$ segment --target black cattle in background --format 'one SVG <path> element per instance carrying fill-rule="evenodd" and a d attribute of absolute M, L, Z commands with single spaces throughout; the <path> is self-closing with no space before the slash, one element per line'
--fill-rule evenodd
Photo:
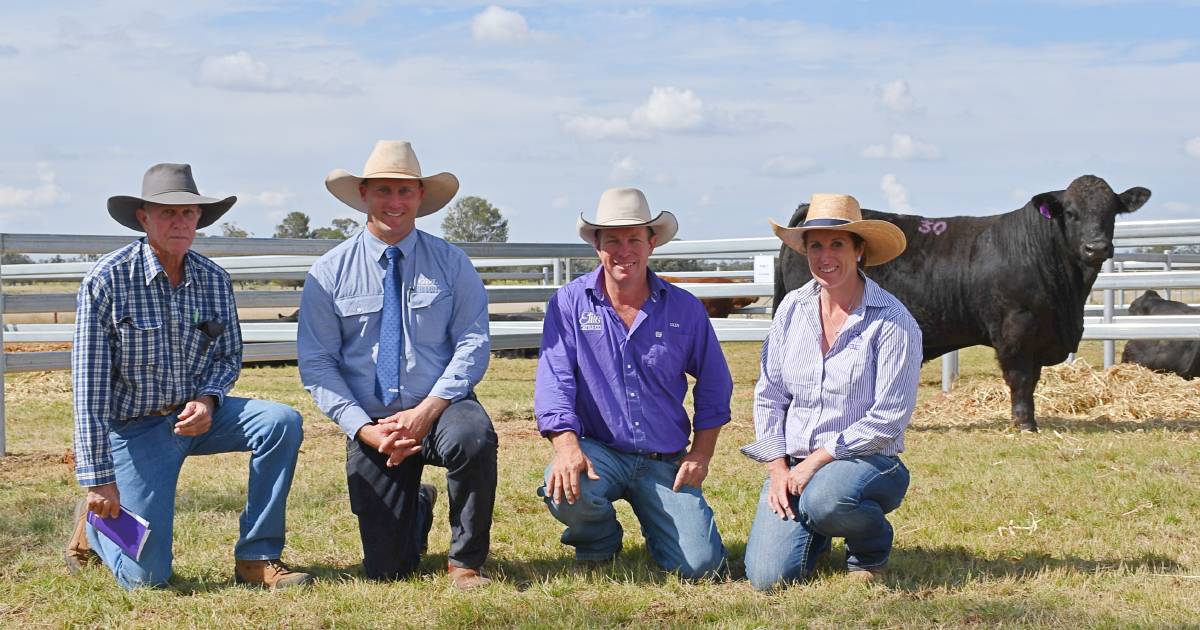
<path fill-rule="evenodd" d="M 881 266 L 867 268 L 863 271 L 906 305 L 923 330 L 924 361 L 971 345 L 993 346 L 1011 395 L 1013 425 L 1024 430 L 1037 431 L 1033 394 L 1043 366 L 1058 364 L 1077 349 L 1083 330 L 1083 306 L 1103 262 L 1112 256 L 1115 215 L 1137 211 L 1152 194 L 1139 186 L 1117 195 L 1102 178 L 1086 175 L 1073 180 L 1066 190 L 1037 194 L 1022 208 L 995 216 L 931 218 L 863 210 L 863 218 L 888 220 L 902 229 L 909 244 L 902 256 Z M 775 305 L 779 304 L 785 293 L 805 284 L 811 278 L 805 257 L 783 245 L 776 270 Z M 801 204 L 787 225 L 796 226 L 803 221 L 809 205 Z"/>
<path fill-rule="evenodd" d="M 1174 373 L 1186 379 L 1191 379 L 1200 375 L 1200 342 L 1176 340 L 1132 340 L 1126 343 L 1122 355 L 1122 362 L 1139 364 L 1158 372 Z M 1129 311 L 1131 315 L 1200 315 L 1200 309 L 1181 302 L 1164 299 L 1156 291 L 1148 290 L 1130 304 Z"/>

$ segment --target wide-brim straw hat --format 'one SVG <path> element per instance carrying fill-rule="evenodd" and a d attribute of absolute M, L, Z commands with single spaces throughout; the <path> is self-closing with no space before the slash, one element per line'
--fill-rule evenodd
<path fill-rule="evenodd" d="M 799 253 L 805 254 L 804 233 L 813 230 L 838 230 L 854 233 L 861 237 L 866 243 L 863 261 L 864 266 L 873 266 L 885 263 L 897 257 L 905 250 L 907 243 L 905 235 L 900 228 L 887 221 L 862 219 L 861 209 L 857 200 L 851 195 L 818 193 L 812 196 L 805 220 L 799 227 L 784 227 L 771 221 L 773 231 L 780 240 Z"/>
<path fill-rule="evenodd" d="M 678 233 L 678 223 L 676 218 L 671 212 L 662 211 L 652 219 L 650 207 L 643 193 L 635 188 L 614 188 L 605 191 L 600 197 L 594 222 L 584 219 L 582 212 L 577 221 L 577 228 L 582 239 L 589 244 L 594 246 L 596 242 L 596 234 L 599 229 L 644 226 L 652 228 L 656 237 L 656 246 L 661 246 L 671 241 Z"/>
<path fill-rule="evenodd" d="M 136 231 L 145 231 L 136 218 L 136 210 L 143 207 L 146 202 L 169 205 L 184 205 L 197 204 L 201 209 L 201 215 L 196 229 L 204 228 L 216 222 L 237 200 L 236 196 L 230 196 L 224 199 L 212 198 L 200 195 L 189 164 L 160 163 L 150 167 L 144 175 L 141 197 L 131 196 L 114 196 L 109 198 L 107 204 L 110 215 L 121 224 Z"/>
<path fill-rule="evenodd" d="M 358 191 L 360 184 L 366 179 L 400 179 L 421 180 L 424 191 L 424 195 L 416 213 L 418 217 L 435 213 L 447 204 L 458 192 L 459 184 L 457 177 L 450 173 L 444 172 L 428 176 L 422 176 L 421 167 L 409 142 L 379 140 L 365 163 L 361 176 L 339 169 L 334 170 L 326 176 L 326 188 L 338 199 L 347 205 L 363 213 L 368 213 L 367 205 Z"/>

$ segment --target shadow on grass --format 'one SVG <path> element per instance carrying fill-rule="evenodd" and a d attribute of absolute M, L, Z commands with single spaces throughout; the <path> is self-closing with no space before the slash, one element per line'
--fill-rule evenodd
<path fill-rule="evenodd" d="M 1166 420 L 1162 419 L 1128 420 L 1117 420 L 1106 418 L 1089 419 L 1049 416 L 1038 418 L 1039 429 L 1043 434 L 1054 430 L 1085 434 L 1146 432 L 1164 430 L 1186 433 L 1200 433 L 1200 419 Z M 976 432 L 1016 432 L 1007 419 L 982 419 L 964 423 L 912 423 L 906 431 L 920 433 L 947 433 L 953 431 Z"/>
<path fill-rule="evenodd" d="M 1065 570 L 1083 575 L 1108 572 L 1127 573 L 1150 571 L 1157 573 L 1177 573 L 1184 567 L 1165 555 L 1150 552 L 1135 556 L 1106 559 L 1089 559 L 1072 556 L 1056 557 L 1041 553 L 1028 553 L 1010 558 L 981 558 L 962 546 L 898 548 L 893 551 L 889 564 L 891 568 L 886 581 L 889 585 L 906 590 L 919 590 L 937 586 L 959 590 L 969 582 L 980 579 L 1024 579 L 1045 571 Z"/>

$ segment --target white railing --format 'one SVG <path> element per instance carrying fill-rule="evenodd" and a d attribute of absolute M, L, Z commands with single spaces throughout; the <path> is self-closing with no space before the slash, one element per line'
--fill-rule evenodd
<path fill-rule="evenodd" d="M 1122 273 L 1113 273 L 1111 260 L 1094 287 L 1107 297 L 1105 315 L 1085 320 L 1085 339 L 1106 339 L 1106 365 L 1111 365 L 1112 339 L 1200 339 L 1200 323 L 1193 321 L 1129 321 L 1116 315 L 1114 291 L 1146 289 L 1200 289 L 1200 271 L 1173 270 L 1173 264 L 1187 269 L 1200 261 L 1199 255 L 1118 254 L 1117 261 L 1162 264 L 1164 271 L 1133 271 L 1133 264 Z M 547 272 L 496 272 L 492 279 L 537 280 L 541 285 L 487 286 L 491 303 L 544 303 L 564 280 L 575 276 L 570 259 L 594 259 L 594 248 L 582 243 L 458 243 L 478 268 L 548 265 Z M 338 244 L 337 240 L 208 237 L 195 240 L 194 250 L 219 261 L 237 280 L 302 280 L 313 259 Z M 5 313 L 74 312 L 75 293 L 4 293 L 3 281 L 78 281 L 92 263 L 43 263 L 0 266 L 0 341 L 69 341 L 72 325 L 2 325 Z M 28 234 L 0 234 L 0 253 L 43 254 L 103 254 L 129 243 L 132 237 Z M 773 237 L 673 242 L 656 250 L 654 258 L 744 259 L 778 253 L 780 242 Z M 1183 245 L 1200 243 L 1200 220 L 1118 223 L 1114 242 L 1119 248 L 1140 245 Z M 244 352 L 246 362 L 295 359 L 295 325 L 283 323 L 260 324 L 243 324 L 247 343 Z M 3 379 L 6 372 L 69 369 L 69 351 L 28 353 L 0 353 L 0 457 L 5 452 Z M 541 322 L 493 322 L 493 348 L 500 349 L 538 347 Z M 774 287 L 770 282 L 739 282 L 727 284 L 685 283 L 678 285 L 700 297 L 763 297 L 773 295 Z M 768 320 L 713 320 L 721 341 L 760 341 L 766 337 Z M 300 291 L 237 291 L 239 307 L 297 308 Z M 683 272 L 671 274 L 686 278 L 721 277 L 752 280 L 753 271 Z M 943 389 L 948 389 L 957 373 L 957 352 L 943 357 Z"/>

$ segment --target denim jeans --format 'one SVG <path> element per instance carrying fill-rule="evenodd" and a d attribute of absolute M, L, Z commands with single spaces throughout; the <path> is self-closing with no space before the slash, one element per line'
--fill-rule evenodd
<path fill-rule="evenodd" d="M 770 479 L 764 484 L 747 544 L 745 562 L 747 577 L 755 589 L 764 590 L 786 583 L 804 579 L 810 575 L 818 558 L 829 550 L 831 537 L 845 538 L 847 568 L 852 572 L 886 565 L 893 542 L 893 529 L 884 515 L 900 506 L 909 484 L 909 472 L 899 458 L 875 454 L 867 457 L 833 461 L 819 469 L 799 497 L 789 496 L 795 519 L 782 519 L 770 510 L 767 501 Z"/>
<path fill-rule="evenodd" d="M 567 526 L 561 538 L 562 543 L 576 547 L 576 560 L 601 560 L 613 557 L 622 547 L 623 530 L 617 519 L 613 502 L 620 499 L 628 501 L 637 517 L 651 557 L 664 570 L 677 572 L 685 578 L 696 579 L 716 573 L 725 560 L 726 551 L 717 528 L 712 510 L 705 500 L 700 489 L 685 485 L 678 493 L 671 490 L 679 467 L 678 461 L 660 461 L 643 456 L 618 452 L 594 440 L 581 437 L 579 446 L 592 463 L 599 480 L 590 480 L 584 472 L 580 476 L 580 494 L 574 504 L 556 503 L 546 495 L 546 484 L 537 493 L 543 497 L 553 516 Z M 548 466 L 545 473 L 547 481 L 552 468 Z"/>
<path fill-rule="evenodd" d="M 121 505 L 146 519 L 151 531 L 138 561 L 123 554 L 117 545 L 87 525 L 89 543 L 125 589 L 166 584 L 172 573 L 172 545 L 176 490 L 180 470 L 186 456 L 251 451 L 246 509 L 240 514 L 240 534 L 233 553 L 238 560 L 279 559 L 284 544 L 286 503 L 303 435 L 301 416 L 293 408 L 274 402 L 228 397 L 213 413 L 211 428 L 199 436 L 178 436 L 172 431 L 177 414 L 158 417 L 149 416 L 112 424 L 109 435 Z"/>

